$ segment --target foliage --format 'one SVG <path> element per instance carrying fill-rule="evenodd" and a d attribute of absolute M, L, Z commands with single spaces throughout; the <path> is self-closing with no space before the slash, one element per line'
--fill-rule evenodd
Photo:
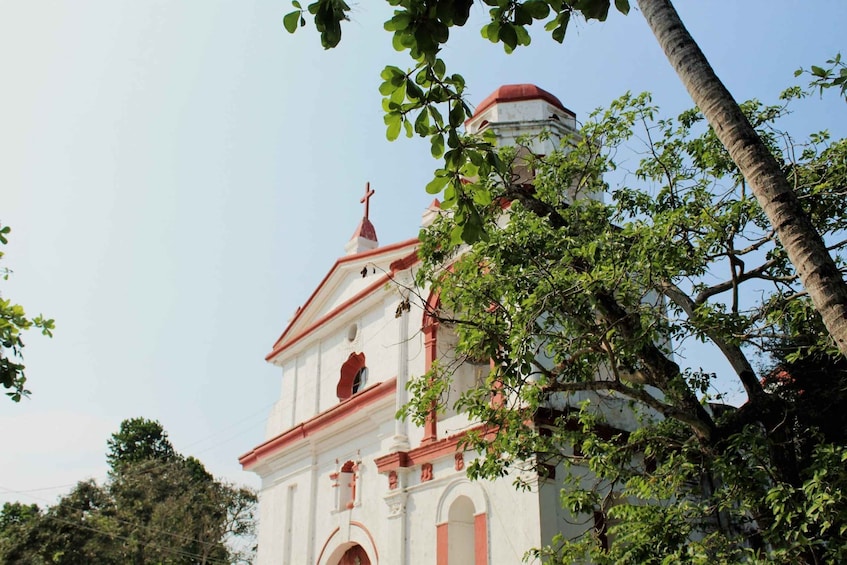
<path fill-rule="evenodd" d="M 444 192 L 444 208 L 455 208 L 456 230 L 453 235 L 470 244 L 486 237 L 485 222 L 476 209 L 488 195 L 479 183 L 465 181 L 475 178 L 474 169 L 485 163 L 496 166 L 490 140 L 469 140 L 458 133 L 470 110 L 463 98 L 465 82 L 461 75 L 447 73 L 444 61 L 437 56 L 449 38 L 450 27 L 466 25 L 472 4 L 471 0 L 387 0 L 395 8 L 393 17 L 383 25 L 393 36 L 394 49 L 408 52 L 415 66 L 405 71 L 392 65 L 383 69 L 381 90 L 387 139 L 395 140 L 403 129 L 409 138 L 415 134 L 430 138 L 434 158 L 444 157 L 444 165 L 426 187 L 430 193 Z M 784 249 L 809 292 L 810 298 L 843 355 L 847 354 L 847 287 L 825 245 L 767 148 L 767 139 L 759 138 L 753 126 L 745 120 L 743 111 L 712 70 L 700 48 L 685 28 L 670 0 L 636 0 L 647 23 L 695 103 L 708 110 L 704 114 L 743 175 L 750 179 L 750 189 L 764 210 L 768 220 L 785 243 Z M 535 22 L 542 22 L 555 41 L 562 42 L 572 16 L 604 21 L 612 4 L 609 0 L 482 0 L 489 9 L 489 18 L 481 30 L 482 37 L 503 45 L 507 53 L 532 42 L 528 28 Z M 284 17 L 284 25 L 290 33 L 305 25 L 305 13 L 312 15 L 325 49 L 336 46 L 341 40 L 341 22 L 348 19 L 349 6 L 342 0 L 317 0 L 304 10 L 299 2 L 292 2 L 296 10 Z M 841 84 L 841 77 L 833 77 L 829 71 L 815 68 L 812 72 L 821 79 L 821 86 Z M 629 0 L 615 0 L 616 9 L 625 15 L 630 9 Z M 839 68 L 841 59 L 832 62 Z"/>
<path fill-rule="evenodd" d="M 838 88 L 842 97 L 847 101 L 847 65 L 842 61 L 840 52 L 832 58 L 826 61 L 827 67 L 823 67 L 812 65 L 808 70 L 801 68 L 795 71 L 795 76 L 800 76 L 804 74 L 809 74 L 812 80 L 810 85 L 818 88 L 821 94 L 825 89 L 834 88 Z"/>
<path fill-rule="evenodd" d="M 468 467 L 472 477 L 494 477 L 527 466 L 549 465 L 591 471 L 597 481 L 586 486 L 583 472 L 568 473 L 562 502 L 586 527 L 581 539 L 560 539 L 538 553 L 553 562 L 581 561 L 640 563 L 756 560 L 787 563 L 844 561 L 847 525 L 841 493 L 845 485 L 845 438 L 820 429 L 829 418 L 840 419 L 839 404 L 822 402 L 823 394 L 766 389 L 751 360 L 767 361 L 770 350 L 790 351 L 798 383 L 813 383 L 823 371 L 831 375 L 825 386 L 847 391 L 846 374 L 820 365 L 836 351 L 804 293 L 792 264 L 731 159 L 696 109 L 672 119 L 660 118 L 648 95 L 627 95 L 597 113 L 556 154 L 532 155 L 528 146 L 503 150 L 495 161 L 485 159 L 464 170 L 483 195 L 473 202 L 487 237 L 463 243 L 458 208 L 443 214 L 422 235 L 423 266 L 418 280 L 440 294 L 440 310 L 434 314 L 458 333 L 458 353 L 471 359 L 492 358 L 494 367 L 484 386 L 464 392 L 457 404 L 492 433 L 468 433 L 468 446 L 482 455 Z M 779 118 L 805 93 L 793 87 L 776 106 L 753 101 L 741 105 L 763 139 L 777 156 L 817 229 L 824 234 L 840 268 L 844 268 L 847 142 L 818 132 L 802 143 L 778 129 Z M 723 398 L 714 368 L 683 366 L 673 350 L 691 341 L 709 342 L 726 360 L 734 373 L 720 375 L 745 391 L 748 400 L 739 410 L 715 402 Z M 413 400 L 405 412 L 419 422 L 449 387 L 450 370 L 438 369 L 412 383 Z M 510 172 L 514 162 L 537 172 L 532 183 L 516 184 Z M 594 529 L 593 512 L 599 512 L 609 531 L 600 536 Z M 597 541 L 603 537 L 612 541 L 608 549 Z M 613 189 L 603 179 L 618 178 Z M 608 203 L 596 197 L 609 191 Z"/>
<path fill-rule="evenodd" d="M 472 184 L 464 185 L 461 178 L 469 166 L 478 165 L 482 159 L 495 160 L 490 140 L 471 140 L 460 136 L 460 129 L 472 111 L 464 99 L 465 81 L 461 75 L 448 73 L 444 61 L 438 56 L 442 46 L 448 41 L 451 27 L 463 27 L 468 21 L 473 2 L 469 0 L 442 0 L 431 2 L 420 0 L 387 0 L 395 9 L 393 17 L 384 23 L 384 29 L 393 35 L 392 43 L 396 51 L 408 51 L 414 66 L 406 70 L 389 65 L 381 72 L 384 116 L 387 138 L 394 141 L 403 131 L 409 138 L 416 134 L 430 139 L 432 156 L 444 159 L 444 167 L 438 170 L 427 190 L 432 193 L 444 192 L 442 207 L 456 209 L 456 218 L 463 228 L 456 233 L 470 243 L 484 236 L 483 224 L 475 209 L 474 198 L 484 198 L 485 191 Z M 544 22 L 553 39 L 561 43 L 572 18 L 579 16 L 589 19 L 606 20 L 611 4 L 610 0 L 578 0 L 571 2 L 556 0 L 483 0 L 489 8 L 489 20 L 481 29 L 482 36 L 495 43 L 501 43 L 508 54 L 532 41 L 528 30 L 534 22 Z M 298 0 L 291 2 L 295 9 L 283 18 L 284 27 L 292 33 L 306 24 L 306 15 L 312 18 L 325 48 L 337 47 L 342 35 L 341 23 L 349 19 L 350 6 L 342 0 L 318 0 L 304 8 Z M 629 11 L 629 0 L 614 0 L 615 9 L 625 14 Z"/>
<path fill-rule="evenodd" d="M 0 385 L 9 390 L 6 395 L 16 402 L 30 393 L 25 387 L 26 380 L 25 367 L 22 363 L 24 344 L 21 337 L 22 332 L 33 327 L 40 328 L 43 334 L 51 338 L 54 327 L 54 320 L 45 318 L 41 315 L 31 318 L 27 317 L 23 307 L 0 296 Z M 0 225 L 0 245 L 8 244 L 8 235 L 11 231 L 10 227 Z M 0 276 L 7 280 L 11 272 L 7 269 L 0 269 Z M 0 251 L 0 260 L 4 252 Z"/>
<path fill-rule="evenodd" d="M 112 435 L 107 442 L 108 451 L 106 457 L 113 473 L 119 473 L 122 467 L 136 463 L 152 460 L 162 462 L 174 461 L 177 455 L 164 430 L 160 423 L 142 418 L 133 418 L 122 421 L 119 431 Z"/>
<path fill-rule="evenodd" d="M 112 469 L 109 482 L 101 486 L 92 481 L 81 482 L 55 505 L 41 512 L 35 505 L 7 504 L 0 515 L 0 561 L 9 562 L 77 564 L 81 563 L 124 564 L 130 563 L 185 564 L 240 563 L 249 562 L 253 551 L 240 548 L 245 540 L 252 539 L 255 525 L 254 512 L 256 497 L 252 491 L 216 480 L 197 459 L 180 455 L 173 449 L 160 423 L 140 418 L 123 421 L 119 431 L 110 438 L 108 458 Z"/>

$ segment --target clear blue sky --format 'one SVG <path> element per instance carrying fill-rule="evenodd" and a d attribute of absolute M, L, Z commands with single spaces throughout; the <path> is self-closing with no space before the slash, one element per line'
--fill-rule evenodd
<path fill-rule="evenodd" d="M 359 199 L 368 180 L 375 191 L 370 214 L 382 244 L 416 236 L 421 213 L 430 200 L 422 189 L 436 163 L 421 140 L 385 141 L 378 90 L 380 69 L 387 63 L 407 67 L 406 55 L 395 53 L 381 25 L 388 9 L 378 1 L 355 4 L 341 49 L 325 52 L 310 29 L 287 35 L 281 17 L 291 9 L 285 0 L 0 0 L 0 220 L 13 228 L 4 264 L 15 272 L 0 288 L 4 296 L 57 320 L 55 339 L 26 335 L 26 363 L 33 397 L 18 404 L 0 400 L 4 448 L 0 463 L 0 497 L 44 504 L 82 478 L 105 476 L 105 441 L 124 418 L 139 416 L 161 420 L 179 451 L 197 456 L 216 474 L 255 485 L 252 475 L 240 471 L 236 457 L 262 440 L 265 416 L 279 393 L 280 373 L 263 359 L 295 310 L 338 257 L 361 216 Z M 560 47 L 538 30 L 532 46 L 511 56 L 479 37 L 478 27 L 455 33 L 444 55 L 452 69 L 466 76 L 472 101 L 477 102 L 502 83 L 532 82 L 552 92 L 581 117 L 626 91 L 652 90 L 659 105 L 673 114 L 691 105 L 639 13 L 612 14 L 608 23 L 576 24 Z M 683 18 L 733 95 L 773 100 L 798 67 L 820 63 L 843 48 L 847 5 L 843 0 L 809 2 L 716 0 L 712 2 L 677 2 Z M 847 135 L 847 106 L 832 93 L 796 122 L 803 130 L 826 128 Z"/>

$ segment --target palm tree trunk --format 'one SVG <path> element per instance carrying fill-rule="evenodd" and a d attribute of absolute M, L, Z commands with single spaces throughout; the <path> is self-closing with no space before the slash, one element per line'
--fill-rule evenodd
<path fill-rule="evenodd" d="M 821 237 L 805 212 L 776 160 L 765 146 L 740 109 L 737 103 L 716 75 L 702 52 L 681 21 L 670 0 L 637 0 L 639 7 L 667 57 L 694 101 L 700 109 L 746 180 L 777 234 L 823 322 L 843 355 L 847 356 L 847 286 Z"/>

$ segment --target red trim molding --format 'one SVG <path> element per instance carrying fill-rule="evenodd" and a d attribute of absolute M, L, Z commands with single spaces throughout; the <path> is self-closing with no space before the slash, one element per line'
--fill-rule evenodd
<path fill-rule="evenodd" d="M 436 565 L 448 565 L 449 554 L 448 537 L 448 523 L 444 523 L 436 526 L 436 541 L 437 545 L 436 560 Z"/>
<path fill-rule="evenodd" d="M 425 444 L 409 451 L 397 451 L 375 459 L 378 473 L 386 473 L 401 468 L 412 467 L 429 463 L 450 455 L 455 455 L 459 450 L 458 445 L 468 431 L 464 431 L 432 443 Z M 492 429 L 483 432 L 484 437 L 493 437 L 496 431 Z M 476 425 L 470 430 L 485 430 L 483 424 Z"/>
<path fill-rule="evenodd" d="M 298 443 L 315 433 L 339 423 L 363 408 L 374 403 L 387 396 L 394 394 L 396 387 L 396 378 L 392 378 L 387 381 L 375 384 L 354 395 L 350 398 L 307 420 L 263 443 L 241 456 L 239 460 L 244 470 L 248 470 L 258 464 L 260 460 Z"/>
<path fill-rule="evenodd" d="M 488 540 L 487 515 L 484 513 L 474 515 L 474 525 L 475 565 L 488 565 Z"/>
<path fill-rule="evenodd" d="M 434 362 L 437 358 L 437 335 L 439 327 L 439 322 L 436 314 L 440 306 L 440 293 L 430 293 L 425 306 L 422 324 L 424 336 L 425 362 L 425 368 L 426 372 L 430 371 Z M 421 440 L 422 444 L 437 442 L 437 407 L 434 401 L 427 415 L 424 425 L 424 434 Z"/>

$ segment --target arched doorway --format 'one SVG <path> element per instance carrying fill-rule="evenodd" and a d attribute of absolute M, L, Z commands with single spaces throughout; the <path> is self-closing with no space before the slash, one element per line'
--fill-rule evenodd
<path fill-rule="evenodd" d="M 345 551 L 337 565 L 370 565 L 370 560 L 366 552 L 360 545 L 356 544 Z"/>

